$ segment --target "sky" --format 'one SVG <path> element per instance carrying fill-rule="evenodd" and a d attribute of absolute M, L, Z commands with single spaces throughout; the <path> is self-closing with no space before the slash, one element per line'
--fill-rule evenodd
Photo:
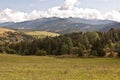
<path fill-rule="evenodd" d="M 118 21 L 120 22 L 120 0 L 1 0 L 0 5 L 0 22 L 7 22 L 11 21 L 18 22 L 29 20 L 40 18 L 49 17 L 59 17 L 61 18 L 76 17 L 90 19 L 100 19 L 105 20 L 103 19 Z"/>

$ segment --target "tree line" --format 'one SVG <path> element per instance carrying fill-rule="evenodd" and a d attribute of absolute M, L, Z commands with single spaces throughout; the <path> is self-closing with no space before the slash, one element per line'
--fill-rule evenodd
<path fill-rule="evenodd" d="M 66 34 L 54 37 L 47 37 L 43 39 L 38 39 L 34 38 L 31 40 L 27 40 L 19 42 L 9 43 L 7 43 L 3 46 L 5 46 L 3 50 L 1 50 L 0 51 L 2 51 L 4 50 L 5 52 L 11 54 L 28 55 L 35 55 L 39 56 L 52 55 L 66 55 L 64 54 L 71 55 L 75 55 L 81 57 L 85 57 L 85 56 L 89 57 L 90 56 L 103 57 L 107 57 L 120 56 L 120 29 L 115 29 L 113 28 L 106 32 L 91 31 L 87 32 L 72 33 L 68 34 Z"/>

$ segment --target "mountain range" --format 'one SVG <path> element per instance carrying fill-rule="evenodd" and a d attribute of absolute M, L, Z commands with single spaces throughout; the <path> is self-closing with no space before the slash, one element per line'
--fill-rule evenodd
<path fill-rule="evenodd" d="M 63 18 L 54 17 L 50 18 L 44 18 L 33 20 L 26 21 L 22 22 L 10 22 L 0 23 L 0 27 L 1 26 L 9 28 L 18 29 L 33 30 L 47 31 L 59 33 L 63 34 L 65 33 L 69 33 L 83 31 L 94 31 L 92 30 L 99 31 L 106 31 L 110 29 L 111 28 L 120 28 L 120 22 L 118 22 L 107 20 L 101 20 L 93 19 L 95 20 L 91 19 L 90 21 L 90 19 L 74 18 Z"/>

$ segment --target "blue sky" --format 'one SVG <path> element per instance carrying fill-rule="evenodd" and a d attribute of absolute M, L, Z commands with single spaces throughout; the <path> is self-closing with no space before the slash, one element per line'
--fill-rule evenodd
<path fill-rule="evenodd" d="M 94 8 L 101 11 L 106 11 L 104 12 L 114 10 L 119 10 L 120 8 L 120 0 L 81 0 L 81 2 L 80 7 L 84 8 L 88 7 L 86 8 Z"/>
<path fill-rule="evenodd" d="M 29 12 L 35 9 L 38 10 L 47 10 L 47 9 L 55 6 L 62 5 L 64 1 L 65 0 L 1 0 L 0 5 L 0 10 L 4 10 L 4 9 L 8 8 L 21 11 L 28 12 Z M 105 12 L 113 10 L 120 10 L 120 0 L 80 0 L 77 6 L 81 8 L 94 8 L 103 12 Z"/>
<path fill-rule="evenodd" d="M 26 12 L 31 11 L 35 9 L 36 10 L 46 10 L 51 7 L 62 4 L 64 0 L 1 0 L 0 5 L 0 10 L 2 10 L 8 8 L 16 10 L 25 11 Z"/>

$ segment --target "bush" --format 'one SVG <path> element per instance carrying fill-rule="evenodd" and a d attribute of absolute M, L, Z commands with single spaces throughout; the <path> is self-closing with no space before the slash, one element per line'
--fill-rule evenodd
<path fill-rule="evenodd" d="M 120 57 L 120 51 L 118 54 L 118 57 Z"/>
<path fill-rule="evenodd" d="M 48 53 L 44 50 L 38 50 L 35 55 L 38 56 L 46 56 L 47 54 Z"/>
<path fill-rule="evenodd" d="M 105 56 L 105 52 L 101 49 L 102 50 L 97 50 L 98 56 L 99 57 L 104 57 Z"/>
<path fill-rule="evenodd" d="M 76 47 L 72 47 L 71 52 L 70 53 L 74 55 L 79 55 L 77 56 L 82 57 L 84 53 L 84 50 L 82 48 Z"/>
<path fill-rule="evenodd" d="M 116 52 L 118 52 L 118 57 L 120 57 L 120 49 Z"/>
<path fill-rule="evenodd" d="M 6 51 L 6 53 L 11 54 L 16 54 L 17 52 L 13 49 L 7 48 Z"/>
<path fill-rule="evenodd" d="M 96 50 L 92 50 L 94 51 L 91 51 L 90 55 L 94 56 L 98 56 L 98 52 Z"/>
<path fill-rule="evenodd" d="M 79 50 L 78 55 L 80 57 L 82 57 L 84 53 L 83 49 L 79 48 L 78 52 Z"/>
<path fill-rule="evenodd" d="M 23 55 L 30 55 L 30 53 L 28 49 L 26 49 L 23 51 L 24 52 L 19 54 Z"/>
<path fill-rule="evenodd" d="M 0 48 L 0 53 L 4 52 L 3 51 L 1 47 Z"/>

